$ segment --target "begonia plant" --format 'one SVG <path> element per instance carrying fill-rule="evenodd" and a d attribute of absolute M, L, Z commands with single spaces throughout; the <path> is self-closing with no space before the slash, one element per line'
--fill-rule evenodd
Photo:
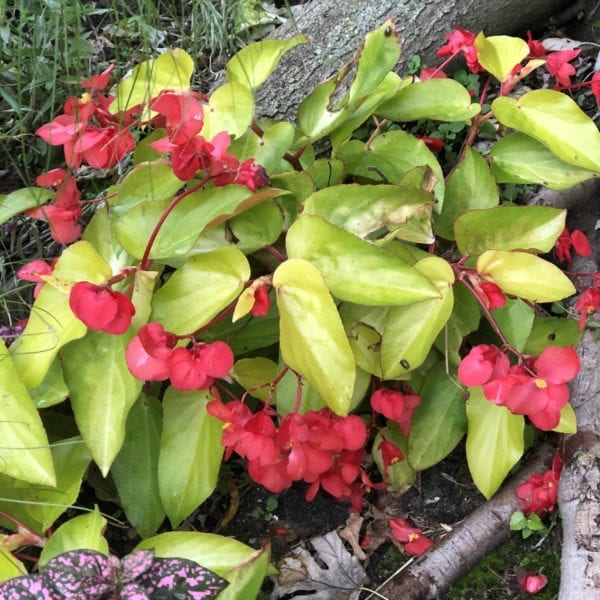
<path fill-rule="evenodd" d="M 489 499 L 525 452 L 525 426 L 571 434 L 577 429 L 567 387 L 580 368 L 575 349 L 588 316 L 598 309 L 598 274 L 588 273 L 588 287 L 575 307 L 580 321 L 551 314 L 551 304 L 568 299 L 578 291 L 557 263 L 591 250 L 583 233 L 565 230 L 566 210 L 504 202 L 498 189 L 505 184 L 536 184 L 559 190 L 600 175 L 600 133 L 568 93 L 577 52 L 546 52 L 540 41 L 455 30 L 438 52 L 447 61 L 416 76 L 399 76 L 394 70 L 402 47 L 391 20 L 369 34 L 348 68 L 311 90 L 299 106 L 296 124 L 255 117 L 254 94 L 287 51 L 305 38 L 249 44 L 228 62 L 225 82 L 209 96 L 191 89 L 193 59 L 181 48 L 140 64 L 109 93 L 111 68 L 83 82 L 84 94 L 65 103 L 64 112 L 36 133 L 48 143 L 63 148 L 66 167 L 39 175 L 37 185 L 1 198 L 0 220 L 20 215 L 45 221 L 59 249 L 50 264 L 37 257 L 18 271 L 19 278 L 37 285 L 27 322 L 12 324 L 1 349 L 0 502 L 4 526 L 28 530 L 46 541 L 39 565 L 41 582 L 79 534 L 82 547 L 100 552 L 102 566 L 111 564 L 98 513 L 69 519 L 51 536 L 48 531 L 76 499 L 90 461 L 114 484 L 127 519 L 143 539 L 136 550 L 194 561 L 230 582 L 219 598 L 253 598 L 269 568 L 269 553 L 208 532 L 159 531 L 166 517 L 174 530 L 216 489 L 222 462 L 235 454 L 246 462 L 250 478 L 275 494 L 304 481 L 309 502 L 321 488 L 360 513 L 367 489 L 406 490 L 420 472 L 443 460 L 465 437 L 468 465 L 478 490 Z M 92 198 L 82 192 L 77 170 L 82 164 L 100 170 L 121 165 L 122 173 Z M 422 555 L 433 543 L 401 518 L 390 521 L 391 534 L 412 555 Z M 468 69 L 482 78 L 474 92 L 443 72 L 455 57 L 465 57 Z M 444 140 L 429 133 L 439 123 L 458 123 L 466 133 L 453 152 L 444 153 Z M 0 582 L 23 574 L 24 566 L 1 542 Z M 550 507 L 536 481 L 519 495 L 527 512 Z M 527 90 L 519 82 L 537 69 L 546 69 L 555 88 Z M 477 145 L 478 136 L 491 125 L 495 138 L 488 151 Z M 82 222 L 83 203 L 92 205 L 91 217 Z M 323 139 L 331 151 L 318 154 Z M 590 90 L 598 96 L 597 76 Z"/>

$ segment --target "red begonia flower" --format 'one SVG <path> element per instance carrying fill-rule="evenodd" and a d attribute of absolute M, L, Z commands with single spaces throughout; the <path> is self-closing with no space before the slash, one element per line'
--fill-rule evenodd
<path fill-rule="evenodd" d="M 421 70 L 419 74 L 419 78 L 421 81 L 425 81 L 429 79 L 436 78 L 447 78 L 447 76 L 443 70 L 439 68 L 428 67 Z"/>
<path fill-rule="evenodd" d="M 126 363 L 130 371 L 135 377 L 144 381 L 162 381 L 168 378 L 169 374 L 167 360 L 171 354 L 177 340 L 175 335 L 164 330 L 163 326 L 159 323 L 151 322 L 142 327 L 128 345 L 126 351 Z"/>
<path fill-rule="evenodd" d="M 55 169 L 36 177 L 36 183 L 49 187 L 57 187 L 53 203 L 25 211 L 26 215 L 33 218 L 46 220 L 49 224 L 51 237 L 58 243 L 67 245 L 80 237 L 82 228 L 79 220 L 82 214 L 80 202 L 80 194 L 75 180 L 69 173 L 62 169 Z"/>
<path fill-rule="evenodd" d="M 521 508 L 527 516 L 533 513 L 542 516 L 555 509 L 557 501 L 560 476 L 563 464 L 562 460 L 557 453 L 553 459 L 552 468 L 542 474 L 534 474 L 516 488 L 516 494 Z"/>
<path fill-rule="evenodd" d="M 208 344 L 196 344 L 190 349 L 181 347 L 175 348 L 167 359 L 167 365 L 171 382 L 174 388 L 185 391 L 206 389 L 212 385 L 214 377 L 223 377 L 228 373 L 233 365 L 234 358 L 230 347 L 224 342 L 219 342 Z"/>
<path fill-rule="evenodd" d="M 23 280 L 37 283 L 33 293 L 33 297 L 36 298 L 41 290 L 46 281 L 45 277 L 52 274 L 56 260 L 50 265 L 42 260 L 34 260 L 22 266 L 17 272 L 17 277 Z"/>
<path fill-rule="evenodd" d="M 75 316 L 91 329 L 117 335 L 123 334 L 130 326 L 132 317 L 135 313 L 135 308 L 129 299 L 120 292 L 116 292 L 106 285 L 97 285 L 84 281 L 75 283 L 70 292 L 69 305 Z"/>
<path fill-rule="evenodd" d="M 546 60 L 546 67 L 549 73 L 555 76 L 557 83 L 568 88 L 571 84 L 570 77 L 576 73 L 575 68 L 569 62 L 577 57 L 581 52 L 581 50 L 563 50 L 549 53 Z"/>
<path fill-rule="evenodd" d="M 546 50 L 541 41 L 533 39 L 531 31 L 527 31 L 527 42 L 529 49 L 530 53 L 530 57 L 535 58 L 540 58 L 546 54 Z"/>
<path fill-rule="evenodd" d="M 595 71 L 593 75 L 590 83 L 592 92 L 596 99 L 598 105 L 600 105 L 600 71 Z"/>
<path fill-rule="evenodd" d="M 519 585 L 523 591 L 533 594 L 537 593 L 546 587 L 548 580 L 546 576 L 542 574 L 537 575 L 523 571 L 523 573 L 521 569 L 517 575 L 517 580 Z"/>
<path fill-rule="evenodd" d="M 401 450 L 395 445 L 393 443 L 386 440 L 382 440 L 379 445 L 378 448 L 381 452 L 384 469 L 384 475 L 386 478 L 389 476 L 388 471 L 389 466 L 393 465 L 402 460 L 403 460 L 404 456 Z"/>
<path fill-rule="evenodd" d="M 491 380 L 483 385 L 483 391 L 486 398 L 493 403 L 506 406 L 513 414 L 526 415 L 536 427 L 542 430 L 554 429 L 560 421 L 560 412 L 569 399 L 569 391 L 567 383 L 575 377 L 580 368 L 580 359 L 572 347 L 565 348 L 552 346 L 544 349 L 538 358 L 533 361 L 531 368 L 533 376 L 526 372 L 523 367 L 513 367 L 507 375 Z"/>
<path fill-rule="evenodd" d="M 595 312 L 600 311 L 600 289 L 590 288 L 584 291 L 579 297 L 575 306 L 575 311 L 580 313 L 580 316 L 578 324 L 578 329 L 581 330 L 585 327 L 587 317 Z"/>
<path fill-rule="evenodd" d="M 102 90 L 109 84 L 110 74 L 116 64 L 110 64 L 100 75 L 94 75 L 90 77 L 85 79 L 81 83 L 82 88 L 90 88 L 98 90 Z"/>
<path fill-rule="evenodd" d="M 489 309 L 497 309 L 503 307 L 506 303 L 506 297 L 499 286 L 493 282 L 481 281 L 480 286 L 484 296 L 484 301 Z"/>
<path fill-rule="evenodd" d="M 573 248 L 578 255 L 585 257 L 591 255 L 591 246 L 589 241 L 583 232 L 575 230 L 571 233 L 565 228 L 555 243 L 555 249 L 557 257 L 559 261 L 566 261 L 572 265 L 571 248 Z"/>
<path fill-rule="evenodd" d="M 438 152 L 444 149 L 445 143 L 441 138 L 428 136 L 416 136 L 424 142 L 428 149 L 432 152 Z"/>
<path fill-rule="evenodd" d="M 250 311 L 253 317 L 261 317 L 267 315 L 269 311 L 270 307 L 270 302 L 268 289 L 266 285 L 262 284 L 253 290 L 254 292 L 254 302 Z"/>
<path fill-rule="evenodd" d="M 409 434 L 413 413 L 420 403 L 421 399 L 416 395 L 406 394 L 383 387 L 373 392 L 370 399 L 372 408 L 390 420 L 397 422 L 405 437 Z"/>
<path fill-rule="evenodd" d="M 437 53 L 438 56 L 442 57 L 455 55 L 459 53 L 463 53 L 466 60 L 467 66 L 472 73 L 477 73 L 483 70 L 478 61 L 477 50 L 474 45 L 476 35 L 457 26 L 453 32 L 444 34 L 449 42 L 440 48 Z"/>
<path fill-rule="evenodd" d="M 169 139 L 173 144 L 178 145 L 186 142 L 198 134 L 202 130 L 204 111 L 203 106 L 199 100 L 188 93 L 179 93 L 171 91 L 166 91 L 161 93 L 158 97 L 151 102 L 151 109 L 159 113 L 164 117 Z"/>
<path fill-rule="evenodd" d="M 430 549 L 434 542 L 422 534 L 422 529 L 411 527 L 404 519 L 398 518 L 392 518 L 389 522 L 392 537 L 404 545 L 404 550 L 408 553 L 414 556 L 420 556 Z"/>
<path fill-rule="evenodd" d="M 501 377 L 507 374 L 510 366 L 510 362 L 507 356 L 497 347 L 492 345 L 481 344 L 472 348 L 469 353 L 461 362 L 458 368 L 458 375 L 459 379 L 463 385 L 472 387 L 485 384 L 491 380 Z"/>

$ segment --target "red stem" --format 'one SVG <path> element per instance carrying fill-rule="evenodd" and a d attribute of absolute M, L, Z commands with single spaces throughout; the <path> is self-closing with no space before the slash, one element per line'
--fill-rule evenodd
<path fill-rule="evenodd" d="M 140 265 L 140 270 L 148 270 L 151 264 L 149 257 L 152 247 L 160 230 L 166 219 L 178 203 L 187 196 L 201 188 L 210 180 L 210 176 L 205 176 L 201 182 L 173 198 L 165 210 L 156 224 L 146 246 Z"/>

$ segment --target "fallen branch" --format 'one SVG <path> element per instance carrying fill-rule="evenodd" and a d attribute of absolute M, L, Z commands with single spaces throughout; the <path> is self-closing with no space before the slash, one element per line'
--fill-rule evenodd
<path fill-rule="evenodd" d="M 375 591 L 386 598 L 402 598 L 402 600 L 422 600 L 438 598 L 450 588 L 452 584 L 468 573 L 487 555 L 508 541 L 511 534 L 509 527 L 510 516 L 520 508 L 515 492 L 515 488 L 533 474 L 545 472 L 550 466 L 556 447 L 549 443 L 543 443 L 524 464 L 517 474 L 512 477 L 491 500 L 474 511 L 450 533 L 441 540 L 435 547 L 409 567 L 394 574 Z"/>

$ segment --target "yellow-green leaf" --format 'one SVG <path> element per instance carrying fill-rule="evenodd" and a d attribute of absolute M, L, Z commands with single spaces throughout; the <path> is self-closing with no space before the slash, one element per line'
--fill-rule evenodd
<path fill-rule="evenodd" d="M 576 166 L 596 172 L 600 170 L 600 132 L 595 124 L 568 95 L 554 90 L 542 89 L 529 92 L 517 99 L 510 97 L 499 97 L 492 102 L 492 109 L 499 122 L 506 126 L 527 134 L 541 142 L 563 161 Z"/>
<path fill-rule="evenodd" d="M 496 283 L 505 293 L 535 302 L 551 302 L 560 300 L 574 294 L 576 290 L 567 276 L 557 267 L 545 260 L 535 255 L 524 252 L 497 250 L 491 250 L 484 252 L 477 260 L 477 272 L 483 277 Z"/>
<path fill-rule="evenodd" d="M 290 49 L 297 45 L 308 41 L 306 37 L 300 33 L 288 40 L 264 40 L 247 45 L 236 53 L 229 61 L 226 68 L 226 78 L 228 82 L 239 82 L 253 91 L 259 87 L 275 69 L 283 55 Z"/>
<path fill-rule="evenodd" d="M 277 302 L 280 314 L 280 346 L 283 359 L 288 366 L 304 376 L 333 411 L 340 415 L 347 415 L 351 403 L 355 376 L 355 361 L 343 328 L 339 314 L 323 278 L 318 269 L 305 260 L 294 258 L 282 263 L 276 270 L 273 277 L 273 284 L 277 293 Z"/>
<path fill-rule="evenodd" d="M 467 402 L 467 411 L 468 425 L 466 445 L 467 460 L 471 474 L 476 485 L 483 495 L 488 499 L 494 494 L 512 468 L 522 456 L 524 449 L 524 417 L 520 415 L 513 415 L 506 407 L 493 404 L 486 399 L 481 388 L 470 388 L 470 396 Z"/>
<path fill-rule="evenodd" d="M 567 403 L 562 409 L 560 415 L 560 421 L 558 425 L 552 430 L 559 433 L 570 434 L 575 434 L 577 431 L 577 421 L 576 416 L 571 404 Z"/>
<path fill-rule="evenodd" d="M 20 480 L 47 485 L 55 485 L 56 481 L 53 463 L 47 437 L 39 415 L 11 360 L 3 341 L 0 342 L 0 472 Z"/>
<path fill-rule="evenodd" d="M 499 80 L 504 81 L 509 77 L 514 67 L 529 55 L 529 48 L 527 43 L 520 38 L 503 35 L 486 37 L 482 32 L 477 35 L 474 43 L 477 53 L 477 59 L 481 66 Z"/>

